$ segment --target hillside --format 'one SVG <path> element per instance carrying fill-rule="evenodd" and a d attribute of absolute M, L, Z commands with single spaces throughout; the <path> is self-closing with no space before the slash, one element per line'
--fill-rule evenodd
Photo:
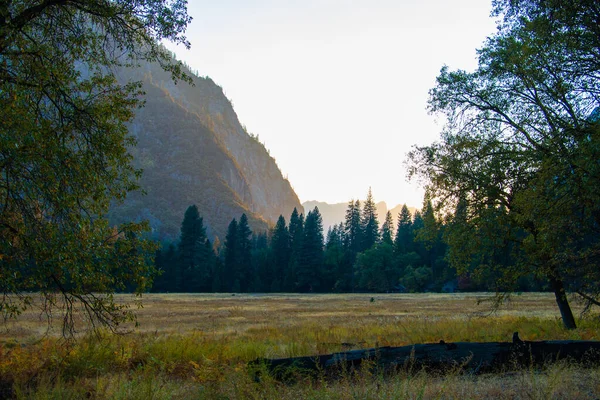
<path fill-rule="evenodd" d="M 239 122 L 231 104 L 222 91 L 211 79 L 194 77 L 194 87 L 181 82 L 175 85 L 167 74 L 155 65 L 147 64 L 138 69 L 121 71 L 120 80 L 143 80 L 146 106 L 138 110 L 129 130 L 138 140 L 137 146 L 131 150 L 135 165 L 144 170 L 140 183 L 146 194 L 132 192 L 123 204 L 113 207 L 109 215 L 113 222 L 145 219 L 150 221 L 153 237 L 162 240 L 177 239 L 184 212 L 189 205 L 196 204 L 205 223 L 209 237 L 217 236 L 223 241 L 229 221 L 246 213 L 253 231 L 265 231 L 282 214 L 289 217 L 294 207 L 303 210 L 297 196 L 264 146 L 246 132 Z"/>

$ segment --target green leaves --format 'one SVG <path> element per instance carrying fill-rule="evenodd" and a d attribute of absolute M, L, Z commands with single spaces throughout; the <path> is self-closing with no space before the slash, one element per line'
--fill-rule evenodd
<path fill-rule="evenodd" d="M 140 105 L 141 85 L 137 82 L 119 82 L 115 74 L 116 68 L 134 64 L 140 59 L 158 62 L 173 74 L 173 78 L 187 80 L 179 66 L 157 40 L 165 39 L 187 44 L 183 33 L 189 20 L 184 1 L 122 1 L 118 2 L 67 0 L 55 2 L 24 0 L 16 0 L 0 8 L 0 107 L 4 111 L 0 123 L 0 272 L 2 278 L 0 289 L 4 294 L 17 294 L 25 290 L 39 290 L 49 299 L 55 293 L 61 293 L 63 302 L 49 302 L 63 305 L 66 311 L 65 330 L 73 330 L 73 305 L 79 304 L 91 320 L 113 326 L 132 316 L 112 303 L 112 297 L 97 294 L 123 290 L 134 290 L 140 293 L 147 289 L 153 275 L 150 256 L 153 246 L 139 236 L 148 226 L 139 222 L 111 228 L 104 217 L 112 200 L 123 200 L 128 192 L 138 189 L 136 181 L 140 173 L 132 167 L 128 149 L 136 143 L 125 126 Z M 27 305 L 22 300 L 10 303 L 5 300 L 0 305 L 11 305 L 14 314 Z"/>
<path fill-rule="evenodd" d="M 596 3 L 586 1 L 569 2 L 553 1 L 495 1 L 496 12 L 504 17 L 497 34 L 490 37 L 478 52 L 480 66 L 473 72 L 441 70 L 436 87 L 430 91 L 429 110 L 446 116 L 447 124 L 438 143 L 413 150 L 409 155 L 409 173 L 423 178 L 438 209 L 451 223 L 445 238 L 451 245 L 450 259 L 461 271 L 468 267 L 468 259 L 480 254 L 479 266 L 491 270 L 504 263 L 499 251 L 512 253 L 519 268 L 505 268 L 497 278 L 507 289 L 522 276 L 532 273 L 575 291 L 585 285 L 582 276 L 590 277 L 591 255 L 600 251 L 599 219 L 592 217 L 600 211 L 600 193 L 590 177 L 599 178 L 598 152 L 599 124 L 588 117 L 599 105 L 600 81 L 599 44 Z M 597 283 L 600 277 L 594 273 L 593 281 Z"/>

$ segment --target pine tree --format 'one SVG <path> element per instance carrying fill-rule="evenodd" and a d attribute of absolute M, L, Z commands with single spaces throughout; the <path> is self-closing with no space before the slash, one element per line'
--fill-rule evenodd
<path fill-rule="evenodd" d="M 377 217 L 377 209 L 372 194 L 371 188 L 369 188 L 367 198 L 364 204 L 361 216 L 361 224 L 363 236 L 361 250 L 362 251 L 372 248 L 379 240 L 379 223 Z"/>
<path fill-rule="evenodd" d="M 302 247 L 304 226 L 304 218 L 303 214 L 299 214 L 295 207 L 290 218 L 289 230 L 291 255 L 287 270 L 285 273 L 283 288 L 286 291 L 292 292 L 297 290 L 296 281 L 296 271 L 298 264 L 299 255 Z"/>
<path fill-rule="evenodd" d="M 387 211 L 385 221 L 381 229 L 381 238 L 382 242 L 391 245 L 393 244 L 393 219 L 392 215 L 390 211 Z"/>
<path fill-rule="evenodd" d="M 326 241 L 324 259 L 323 289 L 328 292 L 333 290 L 340 289 L 344 282 L 344 276 L 351 268 L 346 267 L 344 263 L 343 230 L 343 225 L 340 223 L 335 225 L 328 230 Z"/>
<path fill-rule="evenodd" d="M 298 289 L 302 292 L 312 292 L 321 290 L 321 272 L 323 265 L 323 250 L 324 242 L 323 235 L 322 218 L 317 206 L 313 210 L 308 213 L 304 226 L 304 230 L 303 241 L 298 261 L 297 277 L 298 283 Z"/>
<path fill-rule="evenodd" d="M 235 218 L 229 224 L 224 246 L 224 259 L 223 272 L 224 280 L 221 281 L 224 289 L 230 291 L 234 291 L 235 281 L 236 278 L 235 273 L 237 266 L 237 257 L 238 253 L 237 246 L 237 228 L 238 224 Z M 239 281 L 237 287 L 239 292 Z"/>
<path fill-rule="evenodd" d="M 271 253 L 269 250 L 268 241 L 266 232 L 261 232 L 252 235 L 252 243 L 251 260 L 252 266 L 249 279 L 250 286 L 249 291 L 257 293 L 258 292 L 265 292 L 269 291 L 273 280 L 273 265 Z"/>
<path fill-rule="evenodd" d="M 355 201 L 351 200 L 348 205 L 346 213 L 344 226 L 345 248 L 354 256 L 361 250 L 362 242 L 361 212 L 360 200 Z"/>
<path fill-rule="evenodd" d="M 203 225 L 203 220 L 199 215 L 198 209 L 196 205 L 191 205 L 186 211 L 182 222 L 179 247 L 180 269 L 182 286 L 181 289 L 187 292 L 196 292 L 209 289 L 210 260 L 212 262 L 211 252 L 206 250 L 206 231 Z"/>
<path fill-rule="evenodd" d="M 276 292 L 281 290 L 285 277 L 285 273 L 287 270 L 290 260 L 291 253 L 290 234 L 286 225 L 286 222 L 284 217 L 280 215 L 272 234 L 271 243 L 271 248 L 273 256 L 273 260 L 274 264 L 273 269 L 273 278 L 270 290 Z"/>
<path fill-rule="evenodd" d="M 394 250 L 396 254 L 404 254 L 409 252 L 414 251 L 413 240 L 413 223 L 412 218 L 410 212 L 405 204 L 404 204 L 398 216 L 398 224 L 395 238 L 394 243 Z"/>
<path fill-rule="evenodd" d="M 239 289 L 241 292 L 245 292 L 249 290 L 251 285 L 252 265 L 252 232 L 248 225 L 248 220 L 245 212 L 241 217 L 237 227 L 236 256 L 237 265 L 234 272 L 235 278 L 239 283 Z"/>

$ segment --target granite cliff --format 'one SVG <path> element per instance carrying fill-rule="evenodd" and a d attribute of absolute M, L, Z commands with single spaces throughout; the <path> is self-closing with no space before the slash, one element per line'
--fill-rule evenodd
<path fill-rule="evenodd" d="M 131 149 L 135 165 L 144 170 L 140 182 L 145 195 L 139 192 L 131 193 L 123 204 L 113 207 L 109 217 L 115 222 L 145 219 L 150 222 L 153 237 L 163 240 L 177 239 L 184 212 L 189 205 L 197 204 L 210 237 L 218 236 L 223 241 L 229 221 L 246 213 L 253 231 L 263 231 L 274 224 L 280 213 L 288 218 L 294 208 L 304 211 L 297 196 L 262 143 L 247 133 L 240 123 L 231 103 L 224 94 L 222 89 L 209 78 L 194 77 L 194 86 L 181 82 L 174 84 L 169 75 L 153 64 L 146 64 L 135 70 L 120 71 L 121 80 L 142 80 L 145 92 L 145 107 L 138 110 L 129 130 L 138 140 L 136 147 Z"/>

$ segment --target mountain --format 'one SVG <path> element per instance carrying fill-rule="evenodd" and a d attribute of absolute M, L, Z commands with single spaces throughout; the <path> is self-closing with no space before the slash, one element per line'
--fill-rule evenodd
<path fill-rule="evenodd" d="M 338 203 L 330 204 L 325 202 L 313 201 L 307 201 L 302 204 L 305 210 L 312 210 L 316 206 L 318 207 L 323 219 L 323 226 L 325 233 L 332 226 L 345 220 L 345 215 L 349 202 L 343 203 Z M 380 225 L 381 226 L 385 219 L 388 209 L 386 203 L 382 201 L 376 204 L 378 220 Z M 392 214 L 395 225 L 403 205 L 398 205 L 389 210 Z M 413 207 L 407 207 L 413 216 L 417 209 Z M 361 200 L 361 208 L 364 201 L 365 200 Z"/>
<path fill-rule="evenodd" d="M 247 133 L 240 123 L 231 103 L 224 94 L 222 89 L 209 78 L 193 77 L 194 86 L 181 82 L 175 84 L 159 66 L 147 63 L 136 69 L 121 70 L 118 78 L 123 81 L 142 80 L 145 93 L 145 107 L 139 109 L 129 127 L 138 144 L 131 150 L 135 166 L 143 169 L 140 185 L 146 194 L 131 192 L 123 204 L 112 207 L 108 217 L 115 223 L 143 219 L 150 221 L 153 238 L 172 241 L 178 237 L 184 213 L 188 206 L 196 204 L 204 221 L 209 237 L 218 236 L 223 242 L 229 222 L 246 212 L 253 232 L 263 231 L 274 224 L 280 213 L 288 218 L 294 207 L 303 212 L 299 199 L 262 143 Z"/>

